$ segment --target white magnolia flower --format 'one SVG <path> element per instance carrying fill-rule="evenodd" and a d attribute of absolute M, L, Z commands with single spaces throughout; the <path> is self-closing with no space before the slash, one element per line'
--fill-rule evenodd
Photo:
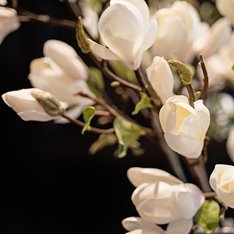
<path fill-rule="evenodd" d="M 44 43 L 43 50 L 45 56 L 50 58 L 68 75 L 71 79 L 78 80 L 85 80 L 89 77 L 88 76 L 87 70 L 84 63 L 73 48 L 71 46 L 64 42 L 59 40 L 51 39 L 52 40 L 48 40 Z"/>
<path fill-rule="evenodd" d="M 194 102 L 194 108 L 190 105 L 187 97 L 182 95 L 174 95 L 167 100 L 160 110 L 159 115 L 161 125 L 164 132 L 164 136 L 167 143 L 170 148 L 176 152 L 188 158 L 195 158 L 199 157 L 203 148 L 204 143 L 204 139 L 210 123 L 210 114 L 208 109 L 204 105 L 202 100 L 198 100 Z"/>
<path fill-rule="evenodd" d="M 67 103 L 71 107 L 67 113 L 70 117 L 75 118 L 79 116 L 85 106 L 94 104 L 92 103 L 94 102 L 90 99 L 82 97 L 76 94 L 80 92 L 86 93 L 92 95 L 86 84 L 84 80 L 78 80 L 80 79 L 75 80 L 69 76 L 48 57 L 42 57 L 44 58 L 33 59 L 30 65 L 30 72 L 28 77 L 33 87 L 38 88 L 51 93 L 58 99 Z M 67 122 L 64 118 L 63 120 L 64 123 Z"/>
<path fill-rule="evenodd" d="M 232 128 L 229 130 L 228 138 L 227 139 L 226 146 L 227 152 L 232 161 L 234 162 L 234 127 L 230 127 Z"/>
<path fill-rule="evenodd" d="M 227 17 L 228 18 L 234 23 L 234 17 L 233 13 L 234 9 L 234 0 L 216 0 L 216 6 L 219 11 L 222 15 Z"/>
<path fill-rule="evenodd" d="M 149 222 L 139 217 L 129 217 L 122 220 L 122 224 L 125 229 L 129 231 L 128 234 L 177 234 L 175 233 L 184 234 L 188 234 L 191 229 L 192 225 L 193 224 L 191 219 L 182 220 L 177 220 L 173 222 L 172 222 L 168 225 L 166 230 L 164 230 L 159 226 Z"/>
<path fill-rule="evenodd" d="M 104 46 L 96 43 L 89 39 L 91 48 L 91 49 L 95 54 L 103 59 L 110 60 L 120 60 L 126 64 L 129 68 L 133 69 L 137 69 L 140 65 L 142 58 L 144 52 L 150 47 L 151 47 L 155 39 L 157 30 L 157 23 L 153 16 L 150 20 L 150 18 L 148 6 L 144 0 L 110 0 L 110 6 L 105 9 L 100 18 L 98 24 L 98 28 L 100 36 Z"/>
<path fill-rule="evenodd" d="M 136 188 L 132 195 L 132 200 L 140 216 L 150 224 L 146 224 L 142 219 L 133 222 L 125 221 L 124 225 L 127 230 L 134 229 L 147 229 L 151 228 L 157 230 L 157 226 L 152 226 L 152 224 L 166 224 L 170 223 L 166 233 L 173 233 L 173 230 L 178 230 L 179 227 L 176 227 L 175 223 L 185 223 L 180 227 L 181 233 L 188 233 L 192 225 L 192 218 L 204 202 L 204 198 L 203 194 L 198 187 L 192 184 L 184 183 L 169 173 L 159 169 L 147 168 L 133 167 L 128 170 L 127 175 L 130 181 Z"/>
<path fill-rule="evenodd" d="M 213 85 L 221 84 L 227 80 L 231 82 L 232 83 L 234 83 L 234 70 L 232 69 L 234 61 L 234 32 L 230 38 L 229 37 L 229 42 L 227 43 L 218 50 L 216 54 L 213 55 L 206 58 L 206 66 L 210 79 L 210 86 L 215 86 Z"/>
<path fill-rule="evenodd" d="M 234 166 L 227 165 L 223 164 L 216 164 L 214 169 L 210 176 L 210 178 L 209 180 L 211 188 L 216 192 L 218 198 L 225 204 L 229 207 L 234 208 L 234 185 L 233 187 L 234 181 Z"/>
<path fill-rule="evenodd" d="M 200 30 L 197 34 L 197 35 L 194 42 L 193 47 L 196 54 L 203 54 L 204 57 L 210 56 L 218 51 L 218 49 L 225 45 L 229 41 L 231 34 L 231 26 L 229 21 L 225 18 L 221 18 L 215 22 L 212 26 L 209 26 L 208 23 L 203 22 L 201 25 Z"/>
<path fill-rule="evenodd" d="M 60 118 L 59 116 L 51 116 L 47 114 L 37 100 L 33 97 L 33 92 L 37 92 L 44 94 L 45 92 L 39 89 L 33 88 L 29 88 L 31 89 L 22 89 L 17 91 L 13 91 L 7 92 L 2 95 L 3 101 L 10 107 L 25 121 L 49 121 L 54 120 Z M 67 108 L 67 104 L 63 102 L 59 102 L 60 106 L 65 109 Z M 52 97 L 53 97 L 50 93 L 45 93 L 48 95 Z"/>
<path fill-rule="evenodd" d="M 154 54 L 166 57 L 173 57 L 184 62 L 189 62 L 194 56 L 193 45 L 194 39 L 200 29 L 201 22 L 199 15 L 197 11 L 193 6 L 193 5 L 185 1 L 175 1 L 171 6 L 167 8 L 163 8 L 157 11 L 156 17 L 158 24 L 158 29 L 157 36 L 155 42 L 153 46 L 154 50 Z"/>
<path fill-rule="evenodd" d="M 0 44 L 6 36 L 19 28 L 20 24 L 17 14 L 17 13 L 14 9 L 6 7 L 1 7 L 0 5 Z"/>
<path fill-rule="evenodd" d="M 147 76 L 149 81 L 157 95 L 159 96 L 163 103 L 165 103 L 168 98 L 174 95 L 173 91 L 174 83 L 174 79 L 173 74 L 170 68 L 168 63 L 163 57 L 155 56 L 153 59 L 152 63 L 146 70 Z"/>

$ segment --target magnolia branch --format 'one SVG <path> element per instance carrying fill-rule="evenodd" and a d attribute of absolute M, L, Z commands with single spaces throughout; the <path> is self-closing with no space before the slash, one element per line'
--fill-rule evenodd
<path fill-rule="evenodd" d="M 91 127 L 91 126 L 86 130 L 92 132 L 99 134 L 103 134 L 103 133 L 107 134 L 112 133 L 114 132 L 114 128 L 104 129 L 97 128 L 95 127 Z M 70 122 L 81 127 L 84 127 L 85 125 L 85 123 L 77 119 L 70 118 L 70 117 L 65 114 L 62 114 L 61 116 L 68 120 Z"/>
<path fill-rule="evenodd" d="M 68 28 L 75 29 L 76 27 L 76 22 L 71 20 L 64 19 L 60 19 L 54 18 L 48 15 L 41 14 L 37 14 L 29 11 L 23 10 L 18 10 L 18 16 L 21 22 L 27 22 L 34 21 L 43 23 L 52 25 L 65 27 Z"/>

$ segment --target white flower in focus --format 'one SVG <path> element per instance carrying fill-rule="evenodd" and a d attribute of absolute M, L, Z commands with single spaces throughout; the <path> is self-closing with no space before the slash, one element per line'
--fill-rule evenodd
<path fill-rule="evenodd" d="M 10 107 L 25 121 L 49 121 L 54 120 L 60 118 L 60 116 L 51 116 L 47 114 L 37 100 L 34 98 L 33 93 L 34 92 L 45 94 L 45 93 L 45 92 L 39 89 L 33 88 L 29 89 L 23 89 L 16 91 L 12 91 L 4 93 L 2 96 L 3 101 Z M 60 106 L 60 108 L 66 109 L 67 108 L 67 104 L 63 102 L 59 102 Z M 46 93 L 46 94 L 52 97 L 53 96 L 48 93 Z"/>
<path fill-rule="evenodd" d="M 232 21 L 233 24 L 234 22 L 234 17 L 233 13 L 234 9 L 234 0 L 216 0 L 216 6 L 219 11 L 222 15 L 227 17 L 228 18 Z"/>
<path fill-rule="evenodd" d="M 43 52 L 45 56 L 51 58 L 67 75 L 71 78 L 75 80 L 86 80 L 88 76 L 87 71 L 85 65 L 74 49 L 71 46 L 64 42 L 59 40 L 51 39 L 52 40 L 47 40 L 44 44 L 43 48 Z"/>
<path fill-rule="evenodd" d="M 153 59 L 152 63 L 146 70 L 147 76 L 149 81 L 157 95 L 159 96 L 163 104 L 164 103 L 165 103 L 168 98 L 174 95 L 173 91 L 174 83 L 174 79 L 173 74 L 168 63 L 163 57 L 155 56 Z"/>
<path fill-rule="evenodd" d="M 194 108 L 190 105 L 187 97 L 182 95 L 174 95 L 167 100 L 160 110 L 159 115 L 161 125 L 164 132 L 164 136 L 167 143 L 170 148 L 176 152 L 188 158 L 195 158 L 199 157 L 203 148 L 204 143 L 204 139 L 210 123 L 210 114 L 208 109 L 204 105 L 202 100 L 198 100 L 194 102 Z"/>
<path fill-rule="evenodd" d="M 78 80 L 80 79 L 75 80 L 71 78 L 61 69 L 51 59 L 47 57 L 42 57 L 44 58 L 33 59 L 30 65 L 30 72 L 28 77 L 33 87 L 38 88 L 51 93 L 58 99 L 67 103 L 68 103 L 71 108 L 69 110 L 66 114 L 73 118 L 75 118 L 79 116 L 85 106 L 93 104 L 93 101 L 87 98 L 82 97 L 76 94 L 80 92 L 86 93 L 92 95 L 91 91 L 88 89 L 87 85 L 84 80 Z M 67 122 L 64 118 L 63 121 L 59 121 L 65 123 Z"/>
<path fill-rule="evenodd" d="M 223 164 L 216 164 L 214 169 L 210 176 L 209 180 L 211 188 L 215 191 L 218 198 L 219 199 L 225 204 L 229 207 L 234 208 L 234 166 L 227 165 Z"/>
<path fill-rule="evenodd" d="M 167 8 L 163 8 L 157 11 L 156 17 L 158 24 L 158 30 L 156 39 L 153 46 L 155 55 L 163 56 L 166 58 L 173 57 L 181 61 L 186 62 L 190 62 L 193 58 L 195 54 L 193 47 L 194 38 L 196 37 L 201 25 L 200 17 L 197 11 L 193 6 L 193 5 L 185 1 L 175 1 L 171 6 Z"/>
<path fill-rule="evenodd" d="M 229 156 L 234 163 L 234 127 L 231 127 L 229 131 L 229 132 L 226 144 L 226 149 Z"/>
<path fill-rule="evenodd" d="M 110 60 L 120 60 L 126 64 L 130 68 L 135 70 L 139 67 L 142 59 L 143 54 L 147 49 L 151 47 L 155 39 L 157 30 L 157 23 L 153 16 L 150 20 L 149 10 L 147 5 L 144 0 L 110 0 L 110 6 L 105 9 L 100 18 L 98 24 L 98 28 L 103 45 L 98 44 L 91 40 L 89 40 L 92 52 L 98 56 L 103 59 Z"/>
<path fill-rule="evenodd" d="M 159 169 L 147 168 L 133 167 L 128 170 L 127 175 L 129 180 L 136 188 L 132 195 L 132 200 L 139 214 L 144 219 L 125 220 L 123 224 L 127 230 L 140 229 L 146 229 L 159 230 L 158 226 L 154 226 L 151 224 L 169 224 L 165 233 L 169 234 L 176 233 L 189 233 L 189 231 L 192 226 L 192 218 L 204 202 L 204 198 L 203 194 L 198 187 L 192 184 L 184 183 L 169 173 Z"/>
<path fill-rule="evenodd" d="M 164 230 L 159 226 L 149 222 L 139 217 L 129 217 L 122 220 L 122 224 L 125 229 L 129 231 L 128 234 L 178 234 L 176 233 L 183 234 L 188 234 L 190 231 L 193 224 L 191 219 L 184 220 L 177 220 L 173 222 L 169 223 L 166 230 Z"/>
<path fill-rule="evenodd" d="M 1 7 L 0 5 L 0 43 L 2 43 L 2 42 L 7 35 L 16 30 L 19 28 L 20 24 L 17 14 L 17 13 L 14 9 L 6 7 Z"/>

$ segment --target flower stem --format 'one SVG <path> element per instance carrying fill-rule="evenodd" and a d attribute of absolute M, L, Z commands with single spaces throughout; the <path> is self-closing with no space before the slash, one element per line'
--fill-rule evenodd
<path fill-rule="evenodd" d="M 204 58 L 201 54 L 199 57 L 200 61 L 200 64 L 203 72 L 204 78 L 204 85 L 200 95 L 200 99 L 204 99 L 206 96 L 209 84 L 209 79 L 207 70 L 205 65 Z"/>

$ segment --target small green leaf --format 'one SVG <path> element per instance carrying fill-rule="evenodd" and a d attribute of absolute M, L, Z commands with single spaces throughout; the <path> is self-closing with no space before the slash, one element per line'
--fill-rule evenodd
<path fill-rule="evenodd" d="M 91 146 L 89 149 L 89 153 L 93 155 L 97 153 L 99 151 L 106 147 L 116 144 L 117 140 L 116 135 L 112 133 L 113 134 L 101 134 L 98 138 Z"/>
<path fill-rule="evenodd" d="M 90 126 L 90 123 L 95 114 L 95 108 L 92 106 L 87 106 L 83 111 L 83 117 L 85 124 L 83 128 L 81 133 L 84 134 L 85 132 L 85 131 L 89 130 Z"/>
<path fill-rule="evenodd" d="M 129 145 L 130 146 L 138 140 L 141 135 L 144 135 L 144 131 L 137 125 L 121 117 L 117 117 L 114 121 L 114 127 L 115 131 L 118 141 L 119 145 L 118 150 L 118 157 L 122 157 L 126 156 Z"/>
<path fill-rule="evenodd" d="M 212 200 L 206 200 L 203 205 L 198 212 L 195 218 L 196 218 L 198 225 L 203 229 L 206 234 L 212 234 L 217 227 L 218 227 L 219 221 L 220 207 L 218 203 L 216 201 Z"/>
<path fill-rule="evenodd" d="M 232 66 L 232 70 L 234 70 L 234 63 Z"/>
<path fill-rule="evenodd" d="M 141 100 L 137 103 L 133 112 L 132 111 L 132 115 L 135 115 L 139 113 L 139 111 L 140 111 L 145 108 L 151 108 L 152 106 L 151 101 L 147 94 L 143 92 L 140 93 Z"/>
<path fill-rule="evenodd" d="M 88 85 L 90 89 L 97 97 L 101 97 L 103 92 L 105 88 L 105 85 L 103 77 L 101 71 L 97 68 L 93 67 L 89 67 L 88 69 L 89 73 L 89 78 L 87 82 Z"/>
<path fill-rule="evenodd" d="M 173 68 L 177 70 L 178 73 L 183 84 L 184 85 L 188 85 L 192 83 L 192 81 L 194 74 L 195 70 L 194 69 L 190 64 L 186 64 L 182 62 L 175 59 L 170 59 L 172 60 L 168 60 L 168 64 L 172 66 Z"/>

